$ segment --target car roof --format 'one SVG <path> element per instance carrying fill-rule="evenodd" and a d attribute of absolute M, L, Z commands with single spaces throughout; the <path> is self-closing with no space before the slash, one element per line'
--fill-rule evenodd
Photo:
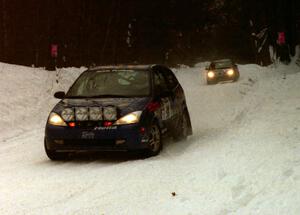
<path fill-rule="evenodd" d="M 129 70 L 149 70 L 155 67 L 158 67 L 162 65 L 153 64 L 151 65 L 115 65 L 99 66 L 94 67 L 87 69 L 90 71 L 107 70 L 122 70 L 120 69 Z"/>

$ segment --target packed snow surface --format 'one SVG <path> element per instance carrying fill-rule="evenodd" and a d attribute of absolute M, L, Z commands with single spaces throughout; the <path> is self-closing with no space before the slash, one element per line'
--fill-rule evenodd
<path fill-rule="evenodd" d="M 48 114 L 57 101 L 52 95 L 55 91 L 68 89 L 72 82 L 84 69 L 68 68 L 52 72 L 39 69 L 4 64 L 0 63 L 0 175 L 0 214 L 47 214 L 51 215 L 80 214 L 128 215 L 137 214 L 164 215 L 212 215 L 235 214 L 261 214 L 265 215 L 300 214 L 300 69 L 296 66 L 278 66 L 262 67 L 255 65 L 239 65 L 241 76 L 237 83 L 222 83 L 210 86 L 206 85 L 204 73 L 205 64 L 199 64 L 191 68 L 185 67 L 173 69 L 184 88 L 195 134 L 186 141 L 176 142 L 165 140 L 164 149 L 159 156 L 146 159 L 103 156 L 90 159 L 80 158 L 62 162 L 54 162 L 49 160 L 44 152 L 43 144 L 44 128 Z"/>

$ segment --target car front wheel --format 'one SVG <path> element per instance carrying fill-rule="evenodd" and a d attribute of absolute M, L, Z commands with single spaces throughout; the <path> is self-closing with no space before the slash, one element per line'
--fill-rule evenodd
<path fill-rule="evenodd" d="M 146 152 L 146 156 L 154 156 L 158 155 L 162 148 L 162 143 L 161 132 L 159 126 L 158 127 L 157 123 L 153 123 L 150 128 L 149 137 L 149 147 L 147 151 Z"/>
<path fill-rule="evenodd" d="M 236 72 L 235 76 L 233 81 L 236 82 L 239 78 L 240 74 L 239 76 L 239 72 Z"/>

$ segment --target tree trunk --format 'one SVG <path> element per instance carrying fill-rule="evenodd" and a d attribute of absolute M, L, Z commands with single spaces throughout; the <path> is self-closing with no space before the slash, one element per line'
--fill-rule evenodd
<path fill-rule="evenodd" d="M 1 10 L 2 10 L 1 30 L 2 30 L 1 34 L 2 38 L 1 49 L 1 59 L 4 59 L 2 60 L 6 61 L 8 60 L 8 56 L 7 51 L 9 49 L 8 32 L 8 11 L 7 4 L 6 0 L 2 0 L 1 3 L 2 3 L 1 7 L 2 6 Z"/>

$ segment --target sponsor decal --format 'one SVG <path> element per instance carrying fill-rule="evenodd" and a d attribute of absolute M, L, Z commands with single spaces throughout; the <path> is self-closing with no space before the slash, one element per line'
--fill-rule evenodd
<path fill-rule="evenodd" d="M 95 135 L 94 132 L 87 131 L 83 131 L 81 135 L 81 138 L 86 139 L 94 139 Z"/>
<path fill-rule="evenodd" d="M 166 120 L 172 117 L 173 115 L 173 114 L 171 106 L 171 102 L 169 98 L 162 98 L 162 106 L 161 110 L 162 120 Z"/>
<path fill-rule="evenodd" d="M 141 140 L 142 143 L 146 143 L 149 142 L 149 139 L 147 138 Z"/>

